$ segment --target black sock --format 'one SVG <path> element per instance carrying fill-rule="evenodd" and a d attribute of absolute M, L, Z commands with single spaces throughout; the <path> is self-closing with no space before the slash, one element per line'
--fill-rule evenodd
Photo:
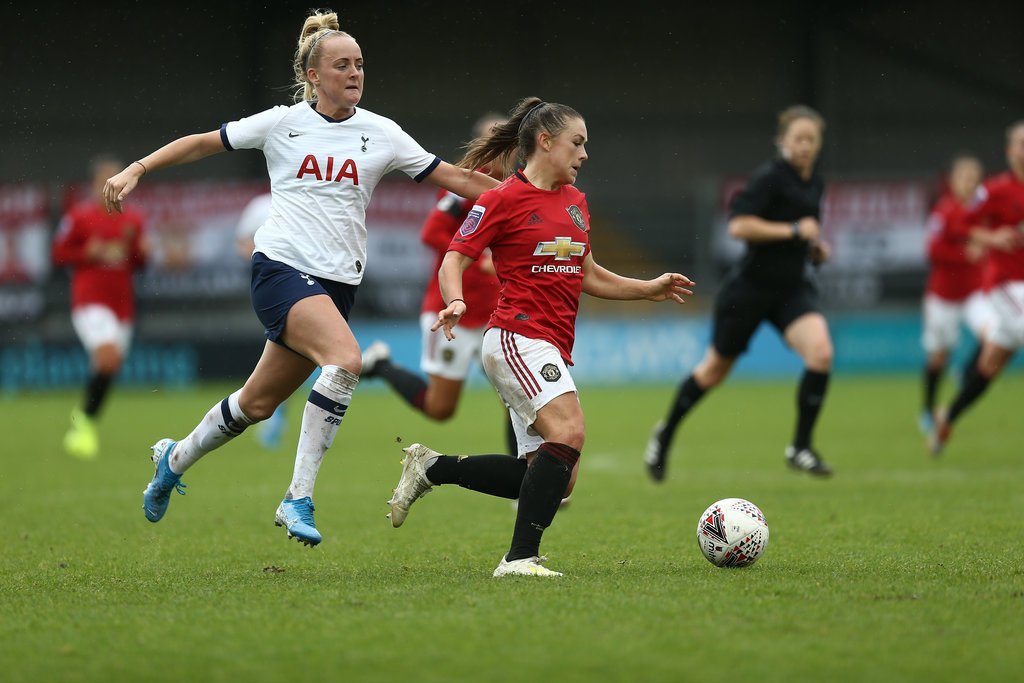
<path fill-rule="evenodd" d="M 475 456 L 441 456 L 427 469 L 426 474 L 431 483 L 436 485 L 449 484 L 456 484 L 464 488 L 503 498 L 514 499 L 519 497 L 523 479 L 527 469 L 527 461 L 513 456 L 505 455 L 477 455 Z"/>
<path fill-rule="evenodd" d="M 950 425 L 971 405 L 983 394 L 991 382 L 991 378 L 986 377 L 978 370 L 977 365 L 973 364 L 968 369 L 965 375 L 964 381 L 958 393 L 950 406 L 947 420 Z"/>
<path fill-rule="evenodd" d="M 976 368 L 982 352 L 982 344 L 978 343 L 968 362 L 964 365 L 961 376 L 961 385 L 966 384 L 971 370 Z"/>
<path fill-rule="evenodd" d="M 680 423 L 688 412 L 705 394 L 706 390 L 699 385 L 691 373 L 681 384 L 679 388 L 666 420 L 660 438 L 663 450 L 667 450 Z"/>
<path fill-rule="evenodd" d="M 924 403 L 923 407 L 930 415 L 934 410 L 935 400 L 939 384 L 942 377 L 944 368 L 934 368 L 926 366 L 924 376 Z"/>
<path fill-rule="evenodd" d="M 90 417 L 96 417 L 98 414 L 103 404 L 113 380 L 113 375 L 98 373 L 94 373 L 90 378 L 86 386 L 84 402 L 83 412 Z"/>
<path fill-rule="evenodd" d="M 506 447 L 508 454 L 517 457 L 518 455 L 518 444 L 517 439 L 510 414 L 506 423 Z"/>
<path fill-rule="evenodd" d="M 428 383 L 421 377 L 386 358 L 376 363 L 373 376 L 382 378 L 387 383 L 410 405 L 418 410 L 422 411 Z"/>
<path fill-rule="evenodd" d="M 811 447 L 811 435 L 824 400 L 829 379 L 829 374 L 806 369 L 803 374 L 799 386 L 797 399 L 798 413 L 797 425 L 793 445 L 798 450 Z"/>
<path fill-rule="evenodd" d="M 522 481 L 516 521 L 510 549 L 506 556 L 507 562 L 539 555 L 539 546 L 543 532 L 552 522 L 571 477 L 572 470 L 581 453 L 565 444 L 545 441 L 538 450 Z"/>

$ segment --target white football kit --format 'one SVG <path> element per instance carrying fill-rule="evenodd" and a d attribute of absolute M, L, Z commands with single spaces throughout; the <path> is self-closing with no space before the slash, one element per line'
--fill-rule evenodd
<path fill-rule="evenodd" d="M 338 121 L 327 120 L 306 101 L 290 106 L 279 106 L 221 126 L 221 139 L 227 149 L 261 148 L 266 158 L 271 185 L 271 213 L 255 237 L 256 250 L 269 258 L 314 276 L 354 285 L 359 284 L 366 266 L 366 243 L 365 210 L 375 186 L 386 173 L 398 169 L 420 182 L 441 162 L 439 158 L 427 152 L 392 120 L 358 107 L 351 117 Z"/>

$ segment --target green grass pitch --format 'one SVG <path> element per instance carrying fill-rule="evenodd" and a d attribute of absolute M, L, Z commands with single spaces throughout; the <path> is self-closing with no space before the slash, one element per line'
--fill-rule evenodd
<path fill-rule="evenodd" d="M 322 469 L 315 499 L 323 544 L 311 550 L 289 541 L 271 521 L 289 480 L 300 402 L 292 399 L 288 445 L 266 452 L 250 431 L 186 473 L 187 496 L 174 495 L 164 521 L 150 525 L 141 512 L 141 491 L 152 475 L 147 446 L 161 436 L 182 436 L 230 387 L 209 385 L 191 392 L 116 390 L 100 423 L 104 452 L 98 462 L 82 463 L 64 456 L 59 445 L 76 392 L 0 399 L 4 454 L 0 479 L 0 679 L 7 681 L 347 681 L 704 681 L 722 678 L 767 681 L 950 681 L 1019 679 L 1024 662 L 1024 429 L 1019 415 L 1024 376 L 1001 378 L 961 424 L 942 460 L 928 458 L 914 424 L 919 390 L 916 378 L 835 377 L 818 432 L 818 445 L 838 474 L 826 482 L 786 470 L 781 456 L 793 423 L 795 383 L 731 382 L 709 396 L 680 431 L 667 483 L 659 487 L 648 482 L 639 459 L 651 425 L 667 406 L 673 387 L 583 388 L 589 435 L 573 506 L 558 515 L 542 546 L 551 566 L 568 574 L 557 580 L 494 580 L 489 575 L 508 545 L 514 514 L 509 502 L 450 487 L 439 488 L 416 505 L 402 529 L 391 529 L 384 504 L 400 472 L 397 438 L 453 453 L 501 451 L 502 415 L 490 390 L 472 390 L 453 423 L 429 424 L 386 391 L 360 390 Z M 741 570 L 716 569 L 700 555 L 695 538 L 696 518 L 710 502 L 729 496 L 748 497 L 764 510 L 772 532 L 768 549 L 757 565 Z"/>

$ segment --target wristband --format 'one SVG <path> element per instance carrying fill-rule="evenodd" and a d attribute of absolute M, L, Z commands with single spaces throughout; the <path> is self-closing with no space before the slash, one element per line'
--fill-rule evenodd
<path fill-rule="evenodd" d="M 145 175 L 148 171 L 148 170 L 144 164 L 140 161 L 136 160 L 131 163 L 138 164 L 142 167 L 144 172 L 143 175 Z"/>
<path fill-rule="evenodd" d="M 800 229 L 799 222 L 795 221 L 791 223 L 792 235 L 792 239 L 800 239 Z"/>
<path fill-rule="evenodd" d="M 449 306 L 453 303 L 457 301 L 458 301 L 462 302 L 465 306 L 465 302 L 464 299 L 460 298 L 453 298 L 445 305 Z"/>

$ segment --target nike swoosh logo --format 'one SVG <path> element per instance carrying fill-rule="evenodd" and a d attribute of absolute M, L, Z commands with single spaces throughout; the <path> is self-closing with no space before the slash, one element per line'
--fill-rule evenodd
<path fill-rule="evenodd" d="M 299 133 L 289 132 L 288 135 L 288 137 L 293 138 L 301 135 L 304 133 Z"/>

